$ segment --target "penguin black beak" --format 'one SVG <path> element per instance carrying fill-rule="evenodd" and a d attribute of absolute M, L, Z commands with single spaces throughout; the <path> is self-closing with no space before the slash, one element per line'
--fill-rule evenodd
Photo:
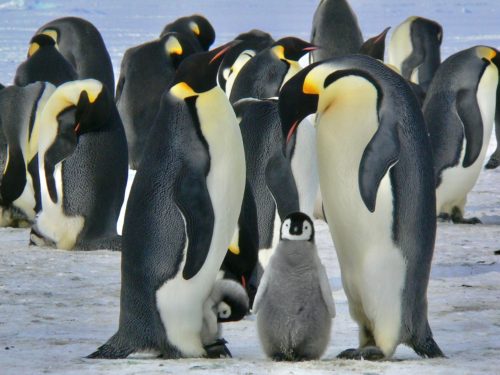
<path fill-rule="evenodd" d="M 318 101 L 318 95 L 306 93 L 304 91 L 304 83 L 307 75 L 317 64 L 312 64 L 302 70 L 289 80 L 283 87 L 280 93 L 279 100 L 279 111 L 282 127 L 283 139 L 288 143 L 297 129 L 302 120 L 309 115 L 317 111 Z"/>

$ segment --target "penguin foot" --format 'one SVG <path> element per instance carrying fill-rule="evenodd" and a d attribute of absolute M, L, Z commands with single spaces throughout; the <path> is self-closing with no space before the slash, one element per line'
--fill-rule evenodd
<path fill-rule="evenodd" d="M 32 227 L 30 234 L 30 240 L 29 245 L 32 245 L 42 247 L 55 247 L 55 243 L 51 241 L 48 240 L 40 234 L 38 233 L 34 227 Z"/>
<path fill-rule="evenodd" d="M 374 346 L 367 346 L 359 349 L 352 348 L 343 351 L 336 357 L 340 359 L 363 360 L 376 361 L 384 359 L 385 355 L 378 347 Z"/>
<path fill-rule="evenodd" d="M 496 158 L 492 157 L 490 159 L 485 166 L 485 169 L 496 169 L 500 164 L 500 160 Z"/>
<path fill-rule="evenodd" d="M 476 217 L 468 218 L 464 218 L 462 212 L 456 207 L 452 209 L 451 219 L 454 224 L 481 224 L 482 222 Z"/>
<path fill-rule="evenodd" d="M 437 216 L 437 221 L 440 222 L 447 222 L 451 220 L 451 215 L 447 213 L 442 213 Z"/>
<path fill-rule="evenodd" d="M 225 344 L 228 342 L 222 338 L 217 340 L 214 343 L 204 346 L 204 350 L 205 349 L 207 354 L 207 358 L 232 358 L 231 352 L 229 350 Z"/>

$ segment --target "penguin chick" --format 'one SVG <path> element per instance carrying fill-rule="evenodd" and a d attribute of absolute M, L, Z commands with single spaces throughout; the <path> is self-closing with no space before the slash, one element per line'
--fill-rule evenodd
<path fill-rule="evenodd" d="M 332 320 L 335 316 L 335 307 L 325 268 L 320 261 L 314 241 L 314 226 L 312 220 L 306 215 L 300 212 L 296 212 L 287 216 L 281 226 L 280 242 L 265 271 L 253 305 L 253 312 L 257 314 L 257 324 L 260 341 L 266 355 L 274 360 L 286 360 L 291 361 L 319 359 L 324 352 L 329 342 Z"/>

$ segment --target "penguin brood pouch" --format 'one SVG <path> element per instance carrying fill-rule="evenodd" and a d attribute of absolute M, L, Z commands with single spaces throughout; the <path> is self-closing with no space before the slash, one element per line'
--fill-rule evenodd
<path fill-rule="evenodd" d="M 257 314 L 257 328 L 262 347 L 267 356 L 274 360 L 286 360 L 290 361 L 319 359 L 324 352 L 329 342 L 332 320 L 335 316 L 335 307 L 327 275 L 324 267 L 321 263 L 314 241 L 314 228 L 312 220 L 305 214 L 300 212 L 296 212 L 286 216 L 281 227 L 280 241 L 265 271 L 253 305 L 253 312 Z"/>
<path fill-rule="evenodd" d="M 127 178 L 127 146 L 122 123 L 112 97 L 102 83 L 93 79 L 69 82 L 58 87 L 46 103 L 37 129 L 39 136 L 38 148 L 41 201 L 41 211 L 37 214 L 31 235 L 32 242 L 38 245 L 50 244 L 62 249 L 91 249 L 106 248 L 119 249 L 121 242 L 116 231 L 116 224 L 124 196 Z"/>

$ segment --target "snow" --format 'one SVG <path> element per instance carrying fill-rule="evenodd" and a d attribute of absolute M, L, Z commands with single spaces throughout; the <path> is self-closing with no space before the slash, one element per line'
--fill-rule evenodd
<path fill-rule="evenodd" d="M 275 363 L 267 360 L 260 348 L 253 315 L 243 321 L 224 325 L 224 335 L 235 358 L 224 360 L 189 359 L 179 360 L 160 360 L 147 355 L 136 355 L 124 360 L 92 360 L 84 358 L 110 337 L 117 329 L 119 312 L 120 254 L 105 250 L 89 252 L 65 251 L 28 246 L 29 232 L 24 229 L 0 228 L 0 374 L 16 374 L 174 374 L 187 372 L 213 374 L 256 374 L 263 373 L 286 374 L 361 373 L 407 374 L 412 373 L 443 374 L 498 373 L 500 366 L 500 258 L 493 253 L 500 248 L 500 170 L 483 170 L 466 207 L 466 216 L 478 216 L 485 224 L 473 226 L 439 224 L 434 259 L 428 293 L 430 322 L 436 340 L 448 359 L 421 359 L 408 348 L 400 346 L 391 361 L 377 362 L 336 360 L 335 356 L 342 350 L 357 345 L 357 327 L 349 316 L 347 301 L 341 287 L 339 267 L 327 226 L 321 222 L 316 222 L 318 248 L 332 285 L 337 311 L 330 344 L 322 360 L 297 363 Z M 44 23 L 56 17 L 74 15 L 87 18 L 99 28 L 109 49 L 117 77 L 121 58 L 126 48 L 156 37 L 166 23 L 177 17 L 194 13 L 204 13 L 213 24 L 218 34 L 217 44 L 228 41 L 237 34 L 255 27 L 271 32 L 276 37 L 295 35 L 307 39 L 317 1 L 299 0 L 258 2 L 218 0 L 212 1 L 86 1 L 0 0 L 0 83 L 11 84 L 17 65 L 25 58 L 28 42 L 33 32 Z M 498 0 L 465 1 L 457 0 L 412 1 L 408 0 L 351 0 L 365 37 L 377 34 L 387 25 L 395 26 L 411 15 L 419 15 L 438 20 L 444 27 L 443 57 L 474 44 L 488 44 L 500 48 L 499 7 Z M 493 136 L 488 155 L 495 149 Z"/>

